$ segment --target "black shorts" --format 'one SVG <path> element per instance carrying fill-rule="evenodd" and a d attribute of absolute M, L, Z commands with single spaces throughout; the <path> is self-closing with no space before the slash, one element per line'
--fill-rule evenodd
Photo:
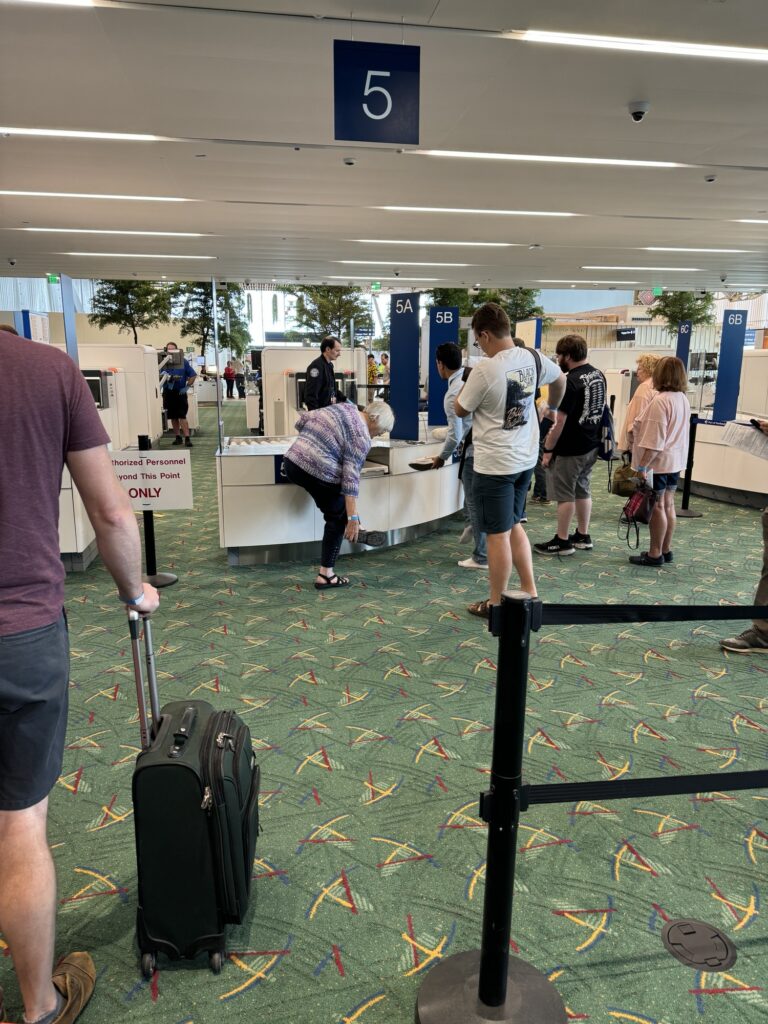
<path fill-rule="evenodd" d="M 21 810 L 39 803 L 51 790 L 61 773 L 68 712 L 69 644 L 65 617 L 62 615 L 57 622 L 47 626 L 0 638 L 0 811 Z"/>
<path fill-rule="evenodd" d="M 187 419 L 188 407 L 188 398 L 186 394 L 182 394 L 176 391 L 166 390 L 163 393 L 163 406 L 169 420 Z"/>
<path fill-rule="evenodd" d="M 488 534 L 504 533 L 520 522 L 524 512 L 526 497 L 533 472 L 533 468 L 515 474 L 499 475 L 485 475 L 475 471 L 473 487 L 473 500 L 476 506 L 481 530 Z"/>

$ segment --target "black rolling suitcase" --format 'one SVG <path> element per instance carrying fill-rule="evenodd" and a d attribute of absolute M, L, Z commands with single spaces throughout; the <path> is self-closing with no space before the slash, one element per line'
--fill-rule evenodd
<path fill-rule="evenodd" d="M 172 702 L 159 709 L 150 620 L 142 620 L 153 728 L 148 727 L 140 642 L 140 624 L 136 612 L 130 612 L 129 622 L 138 701 L 142 748 L 136 762 L 132 786 L 138 870 L 137 935 L 143 975 L 151 978 L 160 951 L 173 958 L 191 958 L 208 951 L 211 969 L 218 974 L 225 954 L 225 923 L 240 923 L 247 909 L 255 845 L 259 829 L 258 801 L 260 777 L 247 727 L 234 711 L 215 711 L 208 702 L 192 700 Z"/>

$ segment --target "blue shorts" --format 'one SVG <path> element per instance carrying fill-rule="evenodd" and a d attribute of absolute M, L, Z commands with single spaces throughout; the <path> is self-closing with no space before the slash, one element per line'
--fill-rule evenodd
<path fill-rule="evenodd" d="M 519 523 L 524 513 L 526 497 L 533 471 L 533 467 L 515 474 L 499 475 L 486 475 L 475 471 L 473 490 L 473 498 L 477 511 L 481 530 L 488 534 L 506 533 L 515 525 Z"/>
<path fill-rule="evenodd" d="M 666 490 L 674 491 L 678 486 L 681 471 L 669 473 L 653 473 L 652 488 L 654 492 L 660 493 Z"/>

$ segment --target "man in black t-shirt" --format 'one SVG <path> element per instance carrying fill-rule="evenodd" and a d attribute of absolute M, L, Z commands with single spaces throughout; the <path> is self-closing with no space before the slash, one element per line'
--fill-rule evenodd
<path fill-rule="evenodd" d="M 556 353 L 559 366 L 568 374 L 565 395 L 554 419 L 554 424 L 545 438 L 542 465 L 548 468 L 547 489 L 548 497 L 558 502 L 557 532 L 551 541 L 533 545 L 538 554 L 571 555 L 576 549 L 591 550 L 593 545 L 589 532 L 591 509 L 590 481 L 600 442 L 602 416 L 606 398 L 606 382 L 603 373 L 587 362 L 588 349 L 585 340 L 580 335 L 566 335 L 557 342 Z M 570 534 L 574 512 L 577 517 L 577 530 Z"/>

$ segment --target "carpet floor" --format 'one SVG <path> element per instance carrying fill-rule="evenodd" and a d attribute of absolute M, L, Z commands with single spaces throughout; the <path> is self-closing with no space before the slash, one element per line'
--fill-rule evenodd
<path fill-rule="evenodd" d="M 66 581 L 72 652 L 69 728 L 63 773 L 50 798 L 50 838 L 59 878 L 58 951 L 90 949 L 100 977 L 82 1022 L 191 1022 L 268 1020 L 274 1024 L 411 1024 L 418 987 L 438 960 L 479 946 L 484 889 L 486 828 L 478 816 L 477 797 L 488 781 L 498 644 L 464 606 L 486 594 L 486 574 L 460 568 L 459 519 L 418 542 L 342 560 L 354 585 L 336 593 L 315 593 L 311 568 L 301 563 L 231 569 L 219 545 L 215 475 L 215 410 L 203 408 L 193 454 L 195 509 L 156 516 L 158 567 L 178 573 L 179 583 L 165 592 L 154 628 L 162 701 L 195 697 L 238 710 L 250 727 L 262 769 L 262 832 L 257 847 L 252 905 L 244 925 L 230 929 L 226 967 L 214 977 L 203 958 L 193 965 L 162 962 L 151 982 L 140 977 L 135 936 L 136 875 L 130 785 L 138 737 L 128 634 L 110 579 L 100 563 Z M 536 806 L 522 816 L 513 918 L 513 950 L 548 975 L 563 996 L 571 1020 L 657 1024 L 765 1022 L 768 1008 L 768 790 L 656 799 Z M 747 624 L 690 622 L 545 628 L 533 637 L 526 727 L 526 779 L 538 783 L 765 768 L 768 756 L 768 658 L 725 655 L 716 639 Z M 632 567 L 616 531 L 620 501 L 606 494 L 603 467 L 595 471 L 594 551 L 535 561 L 542 600 L 565 602 L 751 603 L 761 561 L 759 512 L 694 499 L 705 517 L 678 525 L 674 562 L 660 570 Z M 665 921 L 693 917 L 722 927 L 737 944 L 738 961 L 726 972 L 695 971 L 669 956 L 659 938 Z M 532 506 L 528 530 L 533 542 L 552 537 L 555 507 Z M 231 401 L 223 410 L 226 434 L 246 433 L 243 406 Z M 10 1010 L 20 1013 L 18 990 L 7 958 L 1 970 Z"/>

